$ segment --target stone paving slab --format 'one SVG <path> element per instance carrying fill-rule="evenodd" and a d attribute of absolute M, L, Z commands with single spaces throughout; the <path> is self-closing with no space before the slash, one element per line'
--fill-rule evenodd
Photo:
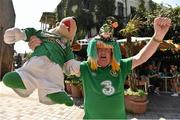
<path fill-rule="evenodd" d="M 34 92 L 30 97 L 26 98 L 22 98 L 15 94 L 12 90 L 8 88 L 3 86 L 1 82 L 0 85 L 0 120 L 78 120 L 83 118 L 83 109 L 77 106 L 68 107 L 64 105 L 57 104 L 53 105 L 45 105 L 38 102 L 37 91 L 34 91 Z"/>
<path fill-rule="evenodd" d="M 145 119 L 153 119 L 160 120 L 158 119 L 175 120 L 180 120 L 180 96 L 176 97 L 172 97 L 171 94 L 172 93 L 163 93 L 160 95 L 150 95 L 148 96 L 149 102 L 146 113 L 142 114 L 130 114 L 129 112 L 128 116 L 129 120 L 130 118 Z"/>
<path fill-rule="evenodd" d="M 36 90 L 30 97 L 26 98 L 22 98 L 15 94 L 14 91 L 9 88 L 4 86 L 2 82 L 0 82 L 0 120 L 82 120 L 84 113 L 83 109 L 82 109 L 78 106 L 82 104 L 82 99 L 74 99 L 76 104 L 77 105 L 71 106 L 73 107 L 68 107 L 64 105 L 57 104 L 53 105 L 46 105 L 39 103 Z M 135 119 L 133 118 L 139 119 L 143 119 L 157 120 L 161 119 L 174 120 L 180 120 L 180 96 L 178 97 L 171 97 L 170 94 L 163 94 L 159 96 L 155 95 L 149 95 L 149 102 L 147 112 L 143 114 L 134 114 L 128 113 L 127 115 L 128 119 Z"/>

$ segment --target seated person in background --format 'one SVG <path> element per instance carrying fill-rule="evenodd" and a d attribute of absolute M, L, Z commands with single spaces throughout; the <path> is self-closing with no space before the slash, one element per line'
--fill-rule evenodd
<path fill-rule="evenodd" d="M 161 76 L 170 76 L 171 75 L 168 71 L 167 67 L 163 67 L 162 69 Z"/>
<path fill-rule="evenodd" d="M 178 95 L 176 88 L 177 90 L 177 83 L 179 82 L 178 75 L 179 74 L 177 70 L 177 66 L 173 65 L 171 65 L 170 68 L 170 73 L 172 74 L 173 78 L 171 81 L 172 90 L 174 93 L 170 96 L 179 96 L 179 93 Z"/>
<path fill-rule="evenodd" d="M 148 87 L 150 87 L 149 84 L 149 78 L 147 72 L 148 74 L 148 68 L 149 67 L 145 66 L 141 68 L 139 73 L 140 79 L 141 80 L 147 83 Z"/>
<path fill-rule="evenodd" d="M 145 81 L 149 80 L 148 75 L 147 77 L 148 73 L 148 67 L 147 66 L 143 66 L 145 67 L 141 68 L 139 73 L 141 81 L 142 80 L 147 80 Z"/>
<path fill-rule="evenodd" d="M 154 88 L 153 91 L 154 93 L 159 95 L 160 93 L 159 94 L 160 83 L 161 81 L 160 76 L 157 71 L 153 68 L 153 65 L 149 65 L 148 71 L 147 75 L 148 73 L 149 83 L 151 86 L 152 84 Z"/>

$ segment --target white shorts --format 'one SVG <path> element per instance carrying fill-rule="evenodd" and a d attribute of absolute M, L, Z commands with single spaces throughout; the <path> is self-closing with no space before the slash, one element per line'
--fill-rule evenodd
<path fill-rule="evenodd" d="M 26 95 L 24 96 L 28 96 L 37 88 L 38 90 L 39 100 L 41 103 L 48 104 L 54 104 L 54 102 L 46 96 L 48 94 L 64 91 L 64 75 L 61 67 L 57 64 L 52 62 L 45 56 L 39 56 L 41 57 L 34 56 L 36 57 L 33 57 L 29 60 L 20 68 L 15 71 L 20 75 L 20 76 L 26 88 L 27 89 L 22 92 Z M 17 92 L 21 92 L 23 90 L 21 89 L 21 90 Z M 17 88 L 16 91 L 18 90 Z"/>

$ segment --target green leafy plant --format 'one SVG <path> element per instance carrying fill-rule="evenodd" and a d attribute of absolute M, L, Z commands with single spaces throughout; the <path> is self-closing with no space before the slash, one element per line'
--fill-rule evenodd
<path fill-rule="evenodd" d="M 130 95 L 143 96 L 148 94 L 148 93 L 141 89 L 139 89 L 136 91 L 134 91 L 130 88 L 129 88 L 123 93 L 126 95 Z"/>
<path fill-rule="evenodd" d="M 142 23 L 141 18 L 140 18 L 135 15 L 127 24 L 124 29 L 120 30 L 120 33 L 127 39 L 126 46 L 127 56 L 130 57 L 134 55 L 133 46 L 134 43 L 132 42 L 131 37 L 133 36 L 137 36 L 138 34 L 138 32 L 140 28 L 142 25 Z M 132 70 L 131 74 L 127 77 L 129 77 L 130 88 L 134 91 L 137 92 L 138 90 L 136 85 L 135 72 Z"/>
<path fill-rule="evenodd" d="M 70 75 L 72 76 L 66 76 L 66 80 L 68 81 L 73 85 L 78 86 L 76 85 L 81 86 L 81 82 L 82 83 L 79 79 L 80 78 L 74 75 Z"/>
<path fill-rule="evenodd" d="M 120 30 L 120 32 L 124 37 L 133 36 L 137 36 L 138 35 L 138 31 L 142 24 L 143 24 L 140 17 L 135 16 L 131 19 L 130 20 L 127 24 L 124 29 Z"/>

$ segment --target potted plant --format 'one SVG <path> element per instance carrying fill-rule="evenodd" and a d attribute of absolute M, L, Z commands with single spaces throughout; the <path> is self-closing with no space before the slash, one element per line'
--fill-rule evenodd
<path fill-rule="evenodd" d="M 135 113 L 144 113 L 146 110 L 148 102 L 147 98 L 147 94 L 146 92 L 142 90 L 137 88 L 137 79 L 135 77 L 135 72 L 133 69 L 131 73 L 128 77 L 129 87 L 130 88 L 125 91 L 125 103 L 127 111 Z M 127 24 L 125 28 L 120 31 L 125 38 L 126 36 L 127 41 L 125 46 L 128 58 L 129 57 L 134 55 L 133 46 L 133 42 L 131 41 L 131 37 L 134 36 L 136 36 L 140 27 L 142 24 L 142 22 L 140 18 L 136 16 L 134 16 Z"/>
<path fill-rule="evenodd" d="M 147 93 L 141 89 L 137 89 L 136 93 L 135 91 L 134 91 L 130 88 L 129 88 L 124 92 L 125 96 L 125 103 L 126 109 L 128 112 L 135 113 L 142 113 L 146 112 L 147 108 L 147 105 L 149 101 L 148 101 L 147 97 Z"/>
<path fill-rule="evenodd" d="M 65 81 L 64 79 L 65 83 L 65 89 L 68 94 L 71 94 L 71 78 L 65 75 L 64 74 L 65 78 Z"/>
<path fill-rule="evenodd" d="M 180 92 L 180 82 L 177 82 L 176 85 L 176 90 L 179 94 Z"/>
<path fill-rule="evenodd" d="M 127 41 L 125 46 L 127 54 L 127 57 L 130 57 L 134 55 L 133 47 L 133 43 L 131 39 L 132 36 L 136 36 L 138 33 L 138 31 L 140 27 L 142 24 L 142 22 L 140 18 L 136 16 L 134 16 L 127 24 L 125 28 L 121 30 L 120 31 L 121 34 L 125 37 L 126 37 Z M 135 78 L 134 80 L 135 73 L 134 75 L 134 71 L 132 71 L 131 75 L 127 76 L 129 77 L 129 85 L 132 90 L 136 92 L 137 91 L 136 80 Z"/>
<path fill-rule="evenodd" d="M 71 79 L 70 83 L 71 81 L 71 96 L 74 97 L 82 97 L 82 83 L 79 79 L 79 78 L 73 75 L 68 77 L 70 78 L 68 79 Z"/>

